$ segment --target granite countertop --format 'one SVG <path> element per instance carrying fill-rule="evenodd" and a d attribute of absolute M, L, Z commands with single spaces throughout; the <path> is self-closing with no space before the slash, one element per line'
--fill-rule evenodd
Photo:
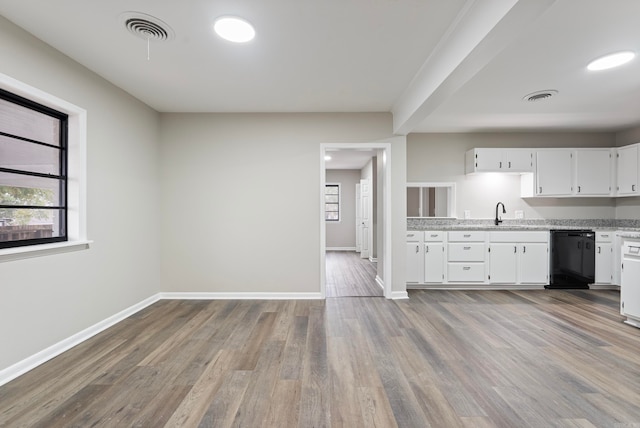
<path fill-rule="evenodd" d="M 640 220 L 613 220 L 591 219 L 572 220 L 560 219 L 552 220 L 506 219 L 499 225 L 495 225 L 492 219 L 475 219 L 471 220 L 451 219 L 407 218 L 407 229 L 411 231 L 432 230 L 468 230 L 491 231 L 547 231 L 556 229 L 569 230 L 583 230 L 614 231 L 622 237 L 640 238 Z"/>

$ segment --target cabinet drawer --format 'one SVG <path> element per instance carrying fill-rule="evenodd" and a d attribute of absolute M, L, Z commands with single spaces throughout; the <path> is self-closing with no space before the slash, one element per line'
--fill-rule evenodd
<path fill-rule="evenodd" d="M 493 231 L 489 233 L 489 240 L 491 243 L 498 242 L 541 242 L 543 243 L 548 242 L 550 235 L 548 231 Z"/>
<path fill-rule="evenodd" d="M 614 232 L 610 231 L 596 231 L 596 242 L 613 242 L 613 240 Z"/>
<path fill-rule="evenodd" d="M 452 231 L 448 233 L 448 240 L 454 242 L 483 242 L 485 239 L 485 231 Z"/>
<path fill-rule="evenodd" d="M 406 241 L 409 242 L 423 242 L 424 232 L 420 231 L 407 231 L 406 234 Z"/>
<path fill-rule="evenodd" d="M 485 267 L 485 263 L 448 263 L 448 282 L 484 282 Z"/>
<path fill-rule="evenodd" d="M 453 262 L 484 262 L 485 258 L 485 243 L 450 243 L 448 246 L 448 261 Z"/>
<path fill-rule="evenodd" d="M 424 238 L 425 242 L 442 242 L 444 238 L 444 232 L 438 231 L 425 231 L 424 234 Z"/>

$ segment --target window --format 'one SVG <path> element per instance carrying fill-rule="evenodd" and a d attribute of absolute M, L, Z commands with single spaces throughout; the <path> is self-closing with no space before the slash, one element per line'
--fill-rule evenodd
<path fill-rule="evenodd" d="M 4 90 L 0 90 L 0 248 L 5 248 L 67 241 L 67 154 L 68 116 L 64 113 Z"/>
<path fill-rule="evenodd" d="M 326 184 L 325 193 L 325 221 L 340 221 L 340 184 Z"/>

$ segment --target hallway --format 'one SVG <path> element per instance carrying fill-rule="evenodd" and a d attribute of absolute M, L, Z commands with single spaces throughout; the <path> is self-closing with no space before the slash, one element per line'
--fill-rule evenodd
<path fill-rule="evenodd" d="M 326 251 L 326 297 L 362 297 L 383 296 L 383 289 L 375 281 L 377 269 L 377 264 L 371 262 L 367 259 L 361 259 L 359 253 L 346 251 Z"/>

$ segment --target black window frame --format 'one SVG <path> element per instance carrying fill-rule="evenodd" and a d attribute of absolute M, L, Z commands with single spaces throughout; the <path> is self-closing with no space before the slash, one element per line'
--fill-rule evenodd
<path fill-rule="evenodd" d="M 327 202 L 327 195 L 333 195 L 335 194 L 329 194 L 325 192 L 325 196 L 324 200 L 325 206 L 325 221 L 330 222 L 341 222 L 341 187 L 340 183 L 325 183 L 325 189 L 330 187 L 334 187 L 338 189 L 337 195 L 338 197 L 338 202 Z M 336 211 L 326 211 L 326 204 L 336 205 L 337 209 Z M 331 219 L 327 218 L 327 213 L 332 213 L 337 212 L 337 219 Z"/>
<path fill-rule="evenodd" d="M 41 145 L 59 150 L 59 175 L 34 172 L 20 169 L 7 168 L 0 166 L 0 172 L 58 180 L 59 190 L 59 206 L 23 205 L 0 204 L 1 209 L 24 209 L 59 210 L 58 222 L 59 232 L 58 236 L 41 238 L 27 239 L 0 242 L 0 249 L 47 244 L 68 241 L 68 177 L 67 173 L 68 161 L 68 134 L 69 118 L 67 114 L 43 105 L 0 88 L 0 99 L 7 101 L 47 116 L 52 117 L 60 121 L 58 146 L 28 138 L 23 136 L 7 133 L 0 129 L 0 135 L 33 144 Z"/>

